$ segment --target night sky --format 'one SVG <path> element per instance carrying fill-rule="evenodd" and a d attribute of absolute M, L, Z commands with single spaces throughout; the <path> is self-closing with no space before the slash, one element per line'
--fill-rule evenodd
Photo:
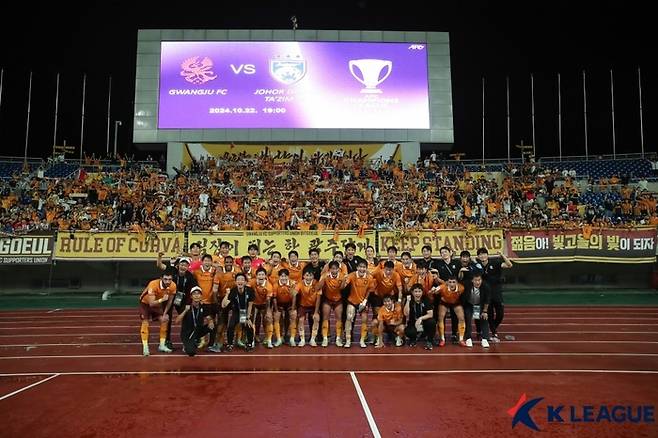
<path fill-rule="evenodd" d="M 211 2 L 132 2 L 91 0 L 75 6 L 69 2 L 22 2 L 12 5 L 19 13 L 10 15 L 5 4 L 1 19 L 0 67 L 4 69 L 4 87 L 0 111 L 0 155 L 22 156 L 24 151 L 29 70 L 34 71 L 28 156 L 48 156 L 52 146 L 56 73 L 61 73 L 60 103 L 57 143 L 79 144 L 83 72 L 87 74 L 85 150 L 98 153 L 105 152 L 108 76 L 113 77 L 112 118 L 124 121 L 119 133 L 120 151 L 131 150 L 137 28 L 260 29 L 291 29 L 290 16 L 297 15 L 299 29 L 396 30 L 449 31 L 451 37 L 455 150 L 467 153 L 467 158 L 481 157 L 481 77 L 486 79 L 486 148 L 488 157 L 503 157 L 507 155 L 505 77 L 511 77 L 511 144 L 531 143 L 530 72 L 535 74 L 537 155 L 544 156 L 558 155 L 557 72 L 562 74 L 563 155 L 584 155 L 583 113 L 581 71 L 586 69 L 588 77 L 589 154 L 612 154 L 609 69 L 614 70 L 617 153 L 640 152 L 640 138 L 637 70 L 641 66 L 644 115 L 645 149 L 654 152 L 658 133 L 657 123 L 658 81 L 652 62 L 656 55 L 655 18 L 646 2 L 531 2 L 432 2 L 441 12 L 429 13 L 425 2 L 395 2 L 385 7 L 382 1 L 265 1 Z"/>

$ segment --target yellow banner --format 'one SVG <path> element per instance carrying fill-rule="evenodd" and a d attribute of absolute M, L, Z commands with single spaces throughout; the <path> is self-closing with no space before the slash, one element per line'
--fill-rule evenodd
<path fill-rule="evenodd" d="M 273 145 L 265 144 L 259 145 L 228 144 L 186 143 L 187 155 L 197 160 L 202 156 L 212 156 L 223 160 L 234 161 L 268 155 L 278 161 L 287 161 L 297 156 L 303 155 L 307 159 L 317 154 L 321 157 L 334 157 L 341 156 L 345 158 L 371 160 L 381 158 L 385 160 L 392 158 L 396 160 L 401 159 L 401 145 L 396 143 L 378 144 L 353 144 L 349 145 L 341 144 L 309 145 Z"/>
<path fill-rule="evenodd" d="M 230 254 L 237 258 L 248 254 L 247 249 L 250 244 L 256 244 L 260 249 L 261 257 L 266 259 L 275 251 L 279 251 L 286 259 L 289 251 L 296 250 L 299 254 L 299 259 L 308 260 L 308 251 L 312 248 L 320 248 L 320 259 L 331 259 L 334 251 L 339 250 L 344 251 L 345 244 L 353 242 L 357 249 L 357 255 L 365 256 L 365 248 L 369 245 L 375 246 L 376 236 L 374 231 L 366 231 L 363 237 L 359 237 L 356 231 L 244 231 L 222 231 L 210 233 L 198 233 L 190 232 L 188 236 L 190 245 L 195 242 L 201 243 L 202 251 L 211 254 L 217 253 L 221 242 L 226 241 L 230 244 Z"/>
<path fill-rule="evenodd" d="M 58 233 L 57 238 L 55 255 L 56 259 L 87 260 L 138 260 L 151 259 L 155 260 L 159 252 L 164 252 L 166 257 L 179 256 L 183 251 L 185 233 L 171 232 L 147 233 L 143 234 L 133 233 L 100 233 L 76 232 L 74 233 Z"/>
<path fill-rule="evenodd" d="M 481 230 L 474 232 L 468 232 L 464 230 L 447 230 L 408 232 L 404 233 L 396 232 L 379 232 L 379 252 L 380 256 L 386 256 L 386 248 L 392 246 L 396 246 L 398 250 L 398 254 L 405 251 L 409 251 L 413 257 L 422 257 L 422 247 L 429 244 L 432 248 L 432 253 L 437 256 L 441 247 L 446 246 L 458 253 L 464 250 L 468 250 L 473 256 L 479 248 L 484 247 L 488 249 L 490 253 L 499 251 L 503 251 L 504 244 L 503 231 L 499 229 L 497 230 Z"/>

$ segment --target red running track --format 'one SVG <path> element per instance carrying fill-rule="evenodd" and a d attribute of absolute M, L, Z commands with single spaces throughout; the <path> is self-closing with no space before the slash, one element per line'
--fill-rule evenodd
<path fill-rule="evenodd" d="M 528 436 L 535 433 L 521 423 L 512 429 L 512 419 L 506 412 L 526 392 L 528 399 L 545 398 L 531 412 L 538 427 L 550 436 L 616 437 L 621 436 L 658 436 L 656 424 L 589 423 L 547 423 L 547 404 L 584 405 L 654 405 L 658 399 L 658 308 L 562 307 L 509 307 L 501 332 L 517 339 L 484 349 L 451 346 L 427 352 L 420 348 L 350 349 L 281 347 L 272 351 L 259 347 L 254 353 L 202 354 L 191 359 L 179 353 L 159 355 L 152 346 L 152 357 L 142 358 L 135 310 L 129 309 L 0 312 L 0 407 L 5 415 L 5 436 L 271 436 L 275 434 L 318 437 L 385 436 Z M 158 334 L 153 325 L 152 342 Z"/>

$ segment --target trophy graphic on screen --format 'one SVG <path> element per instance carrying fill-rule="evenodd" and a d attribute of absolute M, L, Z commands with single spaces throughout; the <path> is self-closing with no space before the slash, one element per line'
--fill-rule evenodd
<path fill-rule="evenodd" d="M 349 61 L 349 69 L 353 77 L 363 84 L 365 88 L 361 89 L 361 93 L 374 94 L 383 92 L 376 87 L 386 80 L 392 71 L 392 61 L 388 60 L 372 59 L 358 59 Z M 380 74 L 387 67 L 387 73 L 380 79 Z M 360 72 L 361 77 L 359 77 L 355 71 L 355 66 Z"/>

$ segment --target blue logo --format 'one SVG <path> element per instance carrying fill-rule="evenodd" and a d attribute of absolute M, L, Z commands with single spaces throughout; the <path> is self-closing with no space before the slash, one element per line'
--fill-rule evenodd
<path fill-rule="evenodd" d="M 588 423 L 596 423 L 623 424 L 627 426 L 634 424 L 655 424 L 655 405 L 623 405 L 610 403 L 597 405 L 593 404 L 576 405 L 552 404 L 547 405 L 544 418 L 547 424 L 556 423 L 569 424 Z M 512 429 L 519 423 L 535 431 L 541 431 L 531 416 L 531 410 L 544 400 L 544 396 L 529 400 L 524 392 L 515 405 L 506 412 L 512 419 Z"/>
<path fill-rule="evenodd" d="M 305 60 L 299 55 L 294 56 L 292 55 L 286 55 L 285 57 L 277 56 L 270 60 L 270 73 L 273 78 L 282 83 L 287 85 L 291 85 L 301 80 L 305 76 L 307 65 Z"/>
<path fill-rule="evenodd" d="M 530 415 L 530 410 L 534 408 L 537 404 L 543 400 L 543 397 L 534 399 L 527 401 L 526 393 L 523 393 L 516 405 L 507 411 L 510 416 L 513 417 L 512 424 L 513 429 L 519 422 L 531 429 L 538 431 L 540 430 Z"/>

